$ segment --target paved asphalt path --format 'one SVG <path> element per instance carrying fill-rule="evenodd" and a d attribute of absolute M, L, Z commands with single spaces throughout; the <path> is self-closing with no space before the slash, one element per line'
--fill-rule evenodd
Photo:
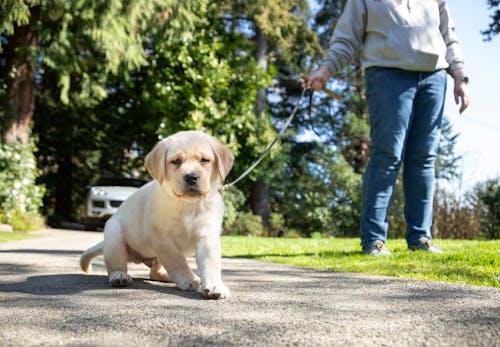
<path fill-rule="evenodd" d="M 223 260 L 223 278 L 232 291 L 231 299 L 216 301 L 202 299 L 197 293 L 180 291 L 171 284 L 149 281 L 147 268 L 142 265 L 132 265 L 133 286 L 125 289 L 115 289 L 108 286 L 102 256 L 94 260 L 94 273 L 85 275 L 79 268 L 79 256 L 82 251 L 102 239 L 102 233 L 55 230 L 45 230 L 43 238 L 0 244 L 0 346 L 287 346 L 500 346 L 500 289 L 493 288 L 323 271 L 264 263 L 250 260 L 227 258 Z"/>

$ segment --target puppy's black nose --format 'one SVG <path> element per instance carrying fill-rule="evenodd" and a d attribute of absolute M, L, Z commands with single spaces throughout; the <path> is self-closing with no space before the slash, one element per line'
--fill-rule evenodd
<path fill-rule="evenodd" d="M 199 178 L 198 174 L 194 173 L 189 173 L 184 175 L 184 180 L 186 184 L 191 186 L 196 184 Z"/>

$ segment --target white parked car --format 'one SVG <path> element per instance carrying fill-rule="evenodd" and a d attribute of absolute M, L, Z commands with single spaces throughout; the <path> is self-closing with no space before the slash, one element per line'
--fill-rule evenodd
<path fill-rule="evenodd" d="M 96 230 L 103 227 L 105 223 L 117 210 L 120 204 L 147 182 L 139 179 L 119 177 L 104 177 L 99 179 L 95 185 L 89 186 L 89 190 L 86 201 L 85 229 L 90 230 Z"/>

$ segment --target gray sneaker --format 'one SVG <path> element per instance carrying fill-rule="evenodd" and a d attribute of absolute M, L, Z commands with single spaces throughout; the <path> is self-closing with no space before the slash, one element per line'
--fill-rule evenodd
<path fill-rule="evenodd" d="M 425 237 L 420 237 L 417 243 L 409 244 L 408 243 L 408 248 L 413 251 L 418 250 L 422 250 L 426 251 L 430 253 L 435 253 L 437 254 L 444 253 L 442 249 L 433 244 L 431 240 L 429 238 Z"/>
<path fill-rule="evenodd" d="M 366 245 L 363 245 L 362 250 L 363 254 L 369 255 L 377 257 L 378 256 L 387 256 L 392 254 L 386 247 L 384 242 L 379 240 L 376 241 Z"/>

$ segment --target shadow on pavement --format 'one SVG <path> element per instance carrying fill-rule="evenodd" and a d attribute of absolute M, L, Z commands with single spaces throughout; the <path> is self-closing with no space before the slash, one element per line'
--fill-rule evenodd
<path fill-rule="evenodd" d="M 29 276 L 22 282 L 0 283 L 0 293 L 8 293 L 6 292 L 29 294 L 42 296 L 65 295 L 69 295 L 98 290 L 106 290 L 113 291 L 116 295 L 120 295 L 120 292 L 127 292 L 137 290 L 147 290 L 174 295 L 189 299 L 203 300 L 199 294 L 192 291 L 183 291 L 177 288 L 174 284 L 168 283 L 150 281 L 149 279 L 139 278 L 134 278 L 134 282 L 131 286 L 122 288 L 113 288 L 109 286 L 107 276 L 103 275 L 69 274 L 55 274 L 51 275 L 43 275 Z"/>
<path fill-rule="evenodd" d="M 37 249 L 14 249 L 12 250 L 0 250 L 0 253 L 10 253 L 31 254 L 42 254 L 61 255 L 79 255 L 83 253 L 83 251 L 79 250 L 69 250 Z"/>

